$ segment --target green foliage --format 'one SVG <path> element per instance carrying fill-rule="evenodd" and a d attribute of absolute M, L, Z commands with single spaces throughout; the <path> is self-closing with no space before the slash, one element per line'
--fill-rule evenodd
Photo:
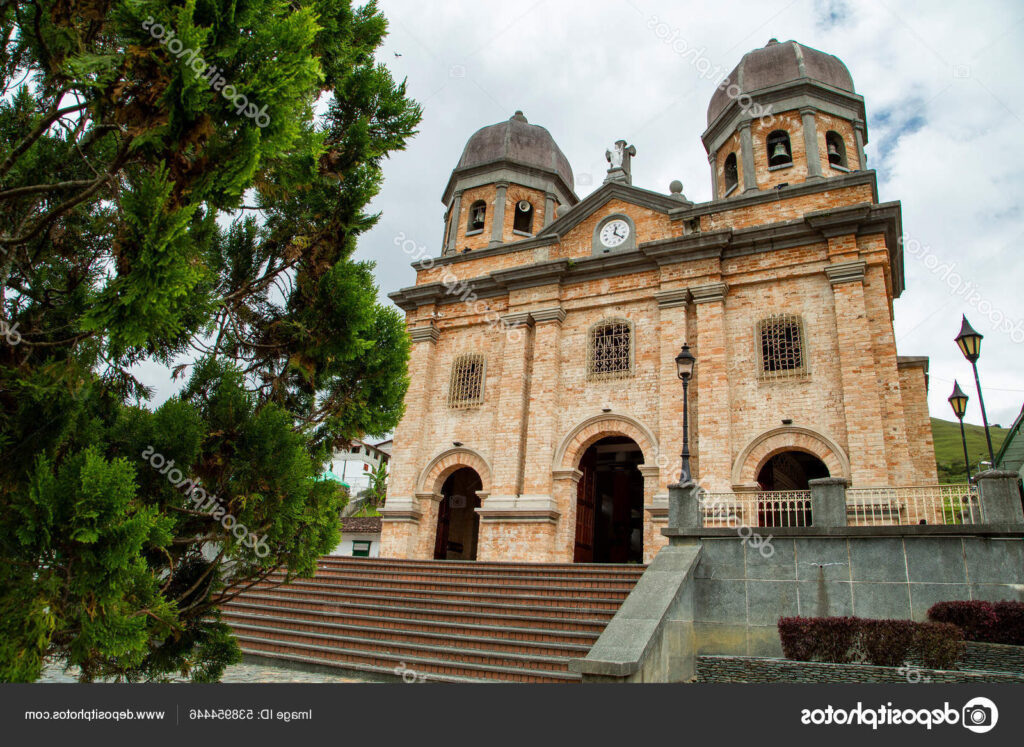
<path fill-rule="evenodd" d="M 369 488 L 366 497 L 366 502 L 367 506 L 373 509 L 381 507 L 385 503 L 387 489 L 386 482 L 388 474 L 387 471 L 387 463 L 381 460 L 371 475 Z"/>
<path fill-rule="evenodd" d="M 33 681 L 47 658 L 80 667 L 83 679 L 160 680 L 176 674 L 211 682 L 240 655 L 218 606 L 276 568 L 309 576 L 319 555 L 336 545 L 344 492 L 317 478 L 335 445 L 393 430 L 402 413 L 409 345 L 401 315 L 378 303 L 372 265 L 352 259 L 358 240 L 378 219 L 365 209 L 380 188 L 382 160 L 414 134 L 421 110 L 373 57 L 387 29 L 373 2 L 357 9 L 344 0 L 118 0 L 72 5 L 55 0 L 0 4 L 0 315 L 22 333 L 21 343 L 0 350 L 0 680 Z M 152 409 L 137 363 L 172 365 L 189 379 L 179 395 Z"/>
<path fill-rule="evenodd" d="M 931 423 L 939 481 L 943 483 L 966 483 L 963 449 L 959 423 L 931 418 Z M 973 475 L 980 461 L 989 459 L 988 450 L 983 426 L 965 424 L 964 428 Z M 1008 429 L 989 426 L 994 450 L 998 451 L 1008 433 Z"/>

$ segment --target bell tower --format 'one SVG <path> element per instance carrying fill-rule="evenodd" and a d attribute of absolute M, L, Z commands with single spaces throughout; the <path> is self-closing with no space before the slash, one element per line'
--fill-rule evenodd
<path fill-rule="evenodd" d="M 765 47 L 747 53 L 714 93 L 707 112 L 708 126 L 702 137 L 711 167 L 714 200 L 723 199 L 751 192 L 833 177 L 867 168 L 864 147 L 868 140 L 863 96 L 856 94 L 851 75 L 840 59 L 793 41 L 780 42 L 772 38 Z"/>
<path fill-rule="evenodd" d="M 557 208 L 562 205 L 573 206 L 579 201 L 575 193 L 572 171 L 568 161 L 546 129 L 529 123 L 521 111 L 517 111 L 510 119 L 478 130 L 468 141 L 443 193 L 442 200 L 446 208 L 442 255 L 451 255 L 527 239 L 554 220 Z"/>

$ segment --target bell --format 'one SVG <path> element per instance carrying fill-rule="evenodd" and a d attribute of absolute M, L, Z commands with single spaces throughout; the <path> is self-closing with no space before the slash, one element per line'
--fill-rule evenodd
<path fill-rule="evenodd" d="M 841 164 L 842 159 L 837 147 L 833 142 L 828 143 L 827 151 L 828 159 L 831 164 Z"/>
<path fill-rule="evenodd" d="M 789 152 L 784 143 L 780 141 L 774 145 L 770 158 L 770 163 L 773 165 L 777 165 L 791 161 Z"/>

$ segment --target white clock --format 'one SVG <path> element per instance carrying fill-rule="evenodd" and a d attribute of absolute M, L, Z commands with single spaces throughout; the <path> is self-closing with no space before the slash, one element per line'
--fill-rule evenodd
<path fill-rule="evenodd" d="M 601 243 L 606 247 L 610 248 L 614 248 L 621 245 L 629 238 L 630 230 L 629 224 L 625 220 L 619 219 L 615 219 L 608 222 L 602 227 L 599 235 Z"/>

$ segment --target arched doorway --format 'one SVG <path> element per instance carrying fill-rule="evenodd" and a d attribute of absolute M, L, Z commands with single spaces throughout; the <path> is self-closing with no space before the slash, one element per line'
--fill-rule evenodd
<path fill-rule="evenodd" d="M 577 486 L 575 562 L 641 563 L 643 558 L 643 477 L 637 466 L 644 463 L 644 456 L 638 444 L 630 438 L 616 436 L 603 438 L 587 448 L 579 462 L 579 469 L 583 474 Z"/>
<path fill-rule="evenodd" d="M 761 489 L 767 491 L 809 490 L 809 480 L 830 477 L 829 469 L 821 459 L 809 453 L 795 450 L 790 450 L 775 454 L 764 463 L 757 476 L 757 481 Z"/>
<path fill-rule="evenodd" d="M 761 491 L 808 491 L 809 480 L 827 477 L 831 475 L 824 462 L 812 454 L 795 449 L 778 453 L 769 458 L 758 472 L 758 483 Z M 812 526 L 811 501 L 804 496 L 789 495 L 758 501 L 758 525 L 769 527 L 796 526 Z"/>
<path fill-rule="evenodd" d="M 441 490 L 442 498 L 439 504 L 434 554 L 434 559 L 443 560 L 475 560 L 479 528 L 479 517 L 475 510 L 481 503 L 477 493 L 482 487 L 482 482 L 478 473 L 472 468 L 464 467 L 456 470 L 445 479 Z"/>

